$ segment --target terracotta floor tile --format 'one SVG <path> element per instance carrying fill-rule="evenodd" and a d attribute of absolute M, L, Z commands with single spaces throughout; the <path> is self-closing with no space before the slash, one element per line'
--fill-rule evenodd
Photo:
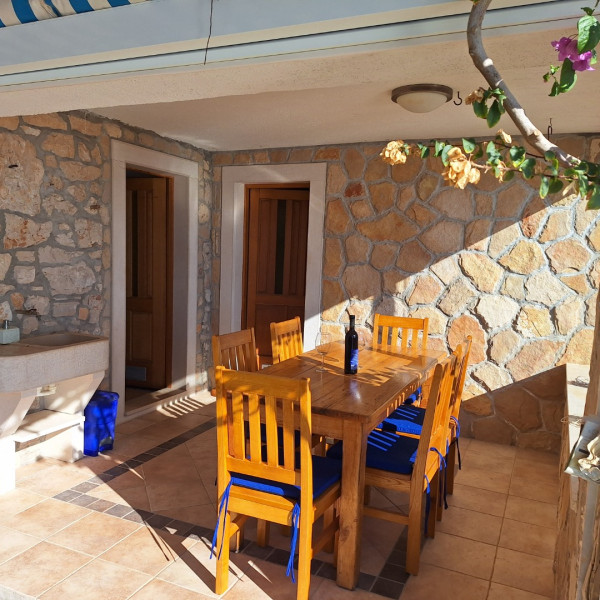
<path fill-rule="evenodd" d="M 216 565 L 216 558 L 210 558 L 210 545 L 199 541 L 158 575 L 158 579 L 166 581 L 209 596 L 214 596 Z M 230 557 L 229 589 L 242 577 L 244 569 L 248 569 L 248 557 L 241 554 L 232 553 Z M 285 574 L 285 567 L 278 565 L 272 565 L 280 568 Z"/>
<path fill-rule="evenodd" d="M 46 499 L 47 497 L 25 489 L 17 488 L 0 495 L 0 525 L 6 522 L 12 516 Z"/>
<path fill-rule="evenodd" d="M 170 534 L 163 531 L 156 531 L 144 525 L 99 556 L 104 560 L 146 573 L 150 575 L 155 575 L 172 563 L 196 542 L 177 535 Z"/>
<path fill-rule="evenodd" d="M 506 518 L 550 528 L 556 527 L 558 507 L 556 505 L 511 495 L 508 497 L 505 514 Z"/>
<path fill-rule="evenodd" d="M 489 579 L 492 573 L 496 551 L 496 546 L 436 531 L 435 539 L 427 539 L 421 554 L 421 563 L 432 565 L 484 579 Z"/>
<path fill-rule="evenodd" d="M 212 600 L 213 596 L 209 596 L 190 590 L 162 580 L 154 579 L 128 599 L 131 600 Z"/>
<path fill-rule="evenodd" d="M 16 556 L 22 552 L 38 544 L 41 540 L 37 537 L 4 527 L 0 527 L 0 564 L 5 562 Z"/>
<path fill-rule="evenodd" d="M 511 475 L 513 468 L 514 459 L 505 457 L 501 453 L 497 456 L 492 453 L 484 453 L 471 451 L 464 454 L 462 462 L 462 468 L 468 470 L 475 468 L 485 470 L 492 470 L 496 472 Z"/>
<path fill-rule="evenodd" d="M 165 515 L 178 520 L 208 528 L 212 530 L 216 524 L 216 517 L 217 513 L 215 504 L 209 502 L 209 504 L 180 507 L 174 506 L 165 508 L 158 511 L 161 515 Z"/>
<path fill-rule="evenodd" d="M 434 598 L 442 599 L 471 600 L 486 600 L 489 584 L 487 580 L 475 577 L 429 564 L 421 564 L 418 576 L 411 576 L 405 585 L 401 600 L 430 600 Z"/>
<path fill-rule="evenodd" d="M 141 525 L 124 519 L 120 519 L 103 513 L 92 512 L 81 519 L 50 537 L 48 541 L 77 551 L 96 556 L 105 551 L 141 527 Z"/>
<path fill-rule="evenodd" d="M 551 453 L 532 449 L 518 448 L 516 449 L 515 460 L 516 464 L 520 463 L 543 464 L 552 465 L 558 467 L 560 460 L 558 454 Z"/>
<path fill-rule="evenodd" d="M 541 557 L 553 558 L 556 539 L 556 527 L 548 528 L 537 525 L 515 521 L 508 519 L 504 519 L 500 539 L 498 545 L 502 547 Z"/>
<path fill-rule="evenodd" d="M 444 513 L 442 521 L 436 524 L 436 531 L 438 531 L 490 544 L 496 545 L 499 539 L 502 526 L 502 518 L 500 517 L 452 506 Z"/>
<path fill-rule="evenodd" d="M 297 587 L 285 573 L 285 566 L 255 559 L 249 560 L 243 577 L 227 593 L 224 597 L 225 600 L 295 600 L 297 595 Z M 311 577 L 310 598 L 330 600 L 330 596 L 321 594 L 323 579 L 316 577 Z M 349 597 L 353 592 L 345 591 L 345 596 Z M 230 582 L 232 577 L 230 573 Z"/>
<path fill-rule="evenodd" d="M 142 416 L 135 419 L 132 419 L 123 423 L 119 424 L 115 427 L 115 431 L 117 435 L 122 434 L 126 435 L 130 435 L 138 432 L 157 422 L 156 421 Z M 161 420 L 165 419 L 161 414 Z"/>
<path fill-rule="evenodd" d="M 476 453 L 488 456 L 492 458 L 502 458 L 508 461 L 513 461 L 518 453 L 517 447 L 500 444 L 485 442 L 471 438 L 470 444 L 465 451 L 465 454 Z"/>
<path fill-rule="evenodd" d="M 508 549 L 498 547 L 497 554 L 491 581 L 544 596 L 553 597 L 554 577 L 552 566 L 553 559 L 539 557 Z"/>
<path fill-rule="evenodd" d="M 507 473 L 500 473 L 494 470 L 489 469 L 473 468 L 468 469 L 464 468 L 460 473 L 460 484 L 500 493 L 508 493 L 511 481 L 511 476 Z"/>
<path fill-rule="evenodd" d="M 117 489 L 113 489 L 110 483 L 105 485 L 100 486 L 90 493 L 93 497 L 109 501 L 118 504 L 125 504 L 138 509 L 146 510 L 150 510 L 150 503 L 145 484 L 142 482 L 135 486 L 131 486 Z"/>
<path fill-rule="evenodd" d="M 558 500 L 558 481 L 556 484 L 545 482 L 541 482 L 533 481 L 527 478 L 521 478 L 513 476 L 510 483 L 509 494 L 525 498 L 553 504 L 557 504 Z"/>
<path fill-rule="evenodd" d="M 77 600 L 96 600 L 100 598 L 110 598 L 110 600 L 126 600 L 133 593 L 144 585 L 150 579 L 149 575 L 115 564 L 98 559 L 91 562 L 59 583 L 41 596 L 39 600 L 64 600 L 68 598 L 77 598 Z"/>
<path fill-rule="evenodd" d="M 47 499 L 15 515 L 4 524 L 8 527 L 40 538 L 45 538 L 75 522 L 91 512 L 85 508 L 53 499 Z"/>
<path fill-rule="evenodd" d="M 91 560 L 89 556 L 45 542 L 41 542 L 1 565 L 0 566 L 0 584 L 24 594 L 36 597 L 53 586 L 56 582 L 62 580 Z"/>
<path fill-rule="evenodd" d="M 513 476 L 515 477 L 528 479 L 533 482 L 549 483 L 558 486 L 559 478 L 559 470 L 556 464 L 536 463 L 519 461 L 515 463 L 513 470 Z"/>
<path fill-rule="evenodd" d="M 487 600 L 546 600 L 551 597 L 543 596 L 492 582 Z"/>
<path fill-rule="evenodd" d="M 84 481 L 91 477 L 86 470 L 68 469 L 69 465 L 64 463 L 61 465 L 52 465 L 24 479 L 19 479 L 16 486 L 21 489 L 25 489 L 47 497 L 51 497 Z"/>
<path fill-rule="evenodd" d="M 311 589 L 310 598 L 316 600 L 384 600 L 381 595 L 372 593 L 357 588 L 351 591 L 339 587 L 333 580 L 321 578 L 317 576 L 311 578 Z M 237 591 L 235 587 L 233 592 L 236 592 L 242 589 L 242 582 L 239 582 Z M 240 600 L 243 596 L 239 596 Z M 226 600 L 230 600 L 227 596 Z"/>
<path fill-rule="evenodd" d="M 114 452 L 120 456 L 133 457 L 139 454 L 143 453 L 157 445 L 156 439 L 149 437 L 144 437 L 138 434 L 134 434 L 130 435 L 115 435 Z"/>
<path fill-rule="evenodd" d="M 172 507 L 182 506 L 183 507 L 197 504 L 206 505 L 212 503 L 201 481 L 190 480 L 186 483 L 182 482 L 176 485 L 166 482 L 159 484 L 147 486 L 147 492 L 150 503 L 150 509 L 154 512 L 159 512 Z"/>
<path fill-rule="evenodd" d="M 455 485 L 453 494 L 446 497 L 449 505 L 502 517 L 504 514 L 508 496 L 506 493 L 501 493 L 477 488 L 457 482 Z"/>

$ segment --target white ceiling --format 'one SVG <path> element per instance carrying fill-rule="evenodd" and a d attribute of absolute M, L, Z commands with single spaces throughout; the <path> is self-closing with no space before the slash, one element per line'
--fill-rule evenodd
<path fill-rule="evenodd" d="M 297 47 L 290 49 L 270 31 L 270 47 L 258 52 L 248 44 L 223 45 L 220 50 L 248 52 L 245 57 L 228 60 L 209 59 L 206 65 L 192 61 L 162 68 L 157 64 L 136 71 L 134 65 L 117 72 L 93 76 L 39 77 L 17 85 L 11 80 L 4 87 L 0 76 L 0 115 L 37 113 L 58 110 L 84 109 L 210 150 L 232 150 L 314 145 L 395 139 L 422 139 L 488 135 L 486 124 L 473 116 L 471 107 L 452 101 L 431 113 L 413 115 L 390 101 L 392 88 L 412 83 L 436 83 L 449 85 L 463 97 L 484 82 L 469 60 L 464 29 L 470 1 L 441 0 L 436 4 L 463 14 L 426 19 L 421 18 L 399 24 L 392 21 L 399 16 L 385 13 L 392 25 L 381 22 L 361 29 L 359 14 L 351 32 L 337 32 L 335 39 L 322 32 L 297 37 Z M 542 81 L 542 75 L 557 57 L 549 42 L 572 32 L 579 10 L 572 1 L 517 3 L 506 0 L 499 5 L 530 5 L 528 14 L 498 11 L 484 38 L 486 47 L 506 81 L 535 124 L 545 132 L 551 117 L 554 134 L 600 132 L 600 110 L 596 109 L 600 80 L 596 73 L 583 73 L 573 93 L 557 98 L 548 98 L 550 86 Z M 553 16 L 551 9 L 559 6 L 563 11 L 568 7 L 571 13 Z M 227 0 L 216 0 L 215 11 L 224 9 Z M 513 133 L 512 123 L 501 121 L 501 126 Z"/>

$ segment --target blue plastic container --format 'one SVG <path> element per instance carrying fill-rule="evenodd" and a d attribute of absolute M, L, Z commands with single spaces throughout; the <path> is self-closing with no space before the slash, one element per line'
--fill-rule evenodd
<path fill-rule="evenodd" d="M 115 430 L 119 395 L 115 392 L 103 391 L 99 390 L 95 392 L 84 411 L 84 454 L 90 456 L 97 456 L 98 452 L 112 449 L 114 444 Z"/>

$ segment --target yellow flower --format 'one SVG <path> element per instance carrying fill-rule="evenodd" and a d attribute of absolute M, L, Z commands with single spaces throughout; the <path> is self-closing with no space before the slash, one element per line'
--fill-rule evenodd
<path fill-rule="evenodd" d="M 469 105 L 475 102 L 480 102 L 484 99 L 484 95 L 485 89 L 480 87 L 476 90 L 475 90 L 469 94 L 465 100 L 465 104 Z"/>
<path fill-rule="evenodd" d="M 393 165 L 405 163 L 407 158 L 405 151 L 403 140 L 396 140 L 388 143 L 380 154 L 384 162 Z"/>
<path fill-rule="evenodd" d="M 478 167 L 472 163 L 470 159 L 464 155 L 461 149 L 457 147 L 453 147 L 448 154 L 448 165 L 442 174 L 444 179 L 457 188 L 464 189 L 468 183 L 477 184 L 480 179 L 480 172 Z"/>

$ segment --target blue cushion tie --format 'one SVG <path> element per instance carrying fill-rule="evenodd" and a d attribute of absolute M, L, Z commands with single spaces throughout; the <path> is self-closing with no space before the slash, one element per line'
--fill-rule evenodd
<path fill-rule="evenodd" d="M 462 464 L 459 445 L 460 429 L 460 424 L 457 418 L 451 415 L 450 420 L 455 423 L 456 427 L 456 436 L 454 441 L 455 441 L 457 449 L 458 461 L 458 465 L 460 471 L 462 467 Z"/>
<path fill-rule="evenodd" d="M 219 559 L 221 555 L 223 543 L 223 539 L 225 534 L 225 524 L 228 507 L 230 491 L 231 486 L 233 482 L 231 479 L 225 490 L 220 503 L 217 519 L 217 521 L 214 532 L 212 542 L 210 558 L 212 558 L 214 554 L 214 550 L 217 542 L 218 532 L 222 515 L 225 513 L 223 520 L 223 537 L 221 541 L 221 544 L 217 558 Z"/>
<path fill-rule="evenodd" d="M 287 576 L 291 576 L 291 580 L 295 583 L 295 581 L 293 566 L 297 542 L 299 530 L 300 510 L 300 506 L 297 502 L 294 506 L 292 513 L 292 532 L 290 546 L 290 555 L 288 562 L 286 573 Z"/>

